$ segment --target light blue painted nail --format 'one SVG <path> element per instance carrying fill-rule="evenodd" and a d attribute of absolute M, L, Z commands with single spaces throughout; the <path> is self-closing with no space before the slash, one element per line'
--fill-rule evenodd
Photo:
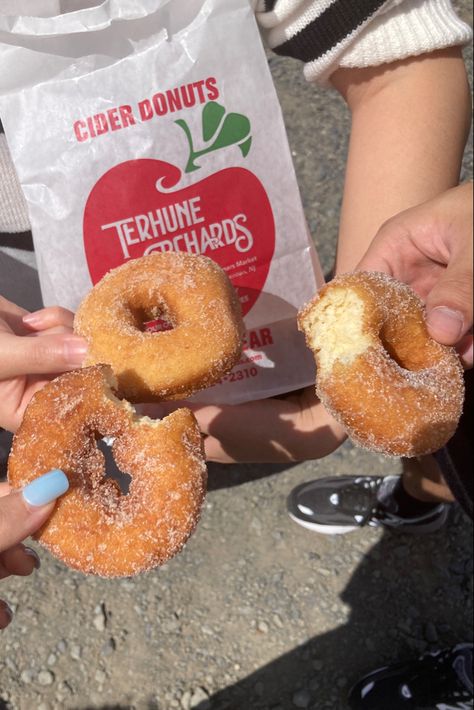
<path fill-rule="evenodd" d="M 22 492 L 24 499 L 29 505 L 37 507 L 45 505 L 56 499 L 67 491 L 69 487 L 69 482 L 67 476 L 60 469 L 55 469 L 41 476 L 33 481 L 24 488 Z"/>

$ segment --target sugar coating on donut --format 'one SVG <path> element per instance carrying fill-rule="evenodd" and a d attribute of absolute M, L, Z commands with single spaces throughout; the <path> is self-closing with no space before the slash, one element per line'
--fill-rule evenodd
<path fill-rule="evenodd" d="M 68 566 L 86 573 L 109 577 L 134 575 L 148 570 L 167 561 L 181 550 L 198 522 L 206 490 L 207 471 L 203 454 L 202 438 L 193 414 L 187 409 L 180 409 L 159 421 L 139 416 L 128 402 L 120 400 L 114 394 L 115 382 L 109 367 L 100 365 L 62 375 L 35 395 L 26 411 L 22 425 L 15 436 L 9 461 L 8 476 L 12 487 L 22 487 L 51 468 L 61 468 L 71 481 L 69 491 L 57 502 L 54 512 L 36 536 L 41 543 Z M 96 442 L 106 436 L 111 442 L 113 455 L 119 469 L 132 477 L 128 494 L 123 495 L 116 481 L 105 477 L 105 459 Z"/>
<path fill-rule="evenodd" d="M 317 364 L 316 391 L 328 410 L 342 424 L 353 441 L 359 445 L 385 454 L 399 456 L 416 456 L 432 452 L 442 447 L 455 431 L 462 409 L 464 388 L 461 364 L 453 349 L 441 345 L 430 338 L 427 330 L 422 302 L 408 287 L 385 274 L 361 272 L 338 277 L 322 289 L 319 295 L 300 312 L 299 327 L 304 332 Z"/>
<path fill-rule="evenodd" d="M 155 253 L 133 260 L 111 271 L 94 287 L 81 304 L 75 318 L 74 328 L 76 333 L 87 339 L 90 348 L 85 365 L 101 362 L 110 364 L 117 378 L 120 392 L 132 402 L 154 401 L 183 398 L 214 384 L 237 363 L 241 355 L 244 330 L 239 301 L 230 281 L 223 270 L 214 262 L 206 257 L 174 252 Z M 149 332 L 143 329 L 143 323 L 160 317 L 171 325 L 171 329 L 158 332 Z"/>

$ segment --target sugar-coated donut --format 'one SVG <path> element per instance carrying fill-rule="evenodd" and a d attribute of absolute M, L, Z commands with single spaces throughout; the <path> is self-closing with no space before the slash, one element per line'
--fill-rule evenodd
<path fill-rule="evenodd" d="M 463 371 L 455 351 L 434 341 L 428 334 L 423 303 L 408 286 L 383 273 L 373 272 L 358 272 L 337 277 L 324 288 L 299 314 L 298 323 L 316 360 L 316 391 L 325 406 L 344 427 L 353 441 L 360 446 L 389 455 L 410 457 L 430 453 L 442 447 L 455 432 L 462 409 L 464 394 Z"/>
<path fill-rule="evenodd" d="M 109 366 L 99 365 L 61 375 L 34 395 L 14 439 L 8 466 L 8 479 L 12 487 L 19 489 L 50 469 L 61 468 L 71 481 L 69 491 L 58 501 L 52 515 L 35 537 L 58 558 L 71 567 L 86 573 L 109 577 L 134 575 L 162 564 L 180 551 L 197 524 L 205 495 L 207 475 L 200 432 L 193 414 L 188 409 L 180 408 L 159 422 L 137 416 L 130 404 L 115 397 L 116 383 Z M 105 460 L 96 442 L 103 437 L 113 438 L 112 452 L 119 469 L 132 477 L 128 494 L 124 496 L 115 480 L 105 477 Z"/>
<path fill-rule="evenodd" d="M 139 402 L 180 399 L 215 383 L 238 362 L 241 355 L 244 329 L 239 301 L 228 277 L 218 265 L 207 257 L 175 252 L 155 252 L 131 261 L 110 271 L 91 291 L 80 305 L 75 318 L 74 331 L 88 341 L 89 351 L 85 364 L 109 363 L 118 381 L 120 393 L 131 402 Z M 173 328 L 160 332 L 144 332 L 143 323 L 162 316 Z"/>

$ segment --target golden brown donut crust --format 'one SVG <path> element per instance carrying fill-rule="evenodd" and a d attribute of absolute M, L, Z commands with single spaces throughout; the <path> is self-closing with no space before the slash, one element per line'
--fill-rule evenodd
<path fill-rule="evenodd" d="M 175 252 L 155 253 L 133 260 L 109 272 L 91 291 L 82 302 L 75 317 L 74 331 L 88 341 L 89 351 L 85 364 L 109 363 L 118 380 L 120 393 L 131 402 L 139 402 L 180 399 L 214 384 L 237 363 L 241 355 L 244 329 L 239 302 L 231 283 L 225 273 L 217 264 L 207 257 Z M 143 322 L 162 316 L 174 326 L 172 330 L 153 333 L 143 331 Z"/>
<path fill-rule="evenodd" d="M 463 371 L 455 351 L 434 341 L 428 334 L 423 303 L 409 287 L 382 273 L 370 272 L 358 272 L 337 277 L 322 289 L 319 293 L 299 314 L 298 323 L 316 360 L 316 391 L 325 406 L 344 427 L 353 441 L 360 446 L 389 455 L 410 457 L 430 453 L 442 447 L 454 433 L 461 415 L 464 395 Z"/>
<path fill-rule="evenodd" d="M 106 577 L 130 576 L 150 569 L 165 562 L 180 551 L 197 524 L 205 495 L 207 476 L 201 435 L 194 416 L 188 409 L 180 408 L 159 422 L 137 416 L 131 406 L 115 397 L 113 390 L 116 385 L 109 366 L 99 365 L 61 375 L 34 395 L 14 439 L 8 466 L 8 479 L 12 488 L 20 488 L 51 469 L 58 468 L 64 471 L 70 482 L 70 489 L 56 504 L 53 514 L 35 537 L 58 558 L 74 569 Z M 128 495 L 122 495 L 116 481 L 104 477 L 105 467 L 104 457 L 96 441 L 105 436 L 115 438 L 112 449 L 115 460 L 121 471 L 132 476 Z"/>

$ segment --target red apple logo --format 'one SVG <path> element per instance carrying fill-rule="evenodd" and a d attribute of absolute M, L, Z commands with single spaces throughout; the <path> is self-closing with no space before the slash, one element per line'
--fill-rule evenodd
<path fill-rule="evenodd" d="M 119 164 L 103 175 L 94 186 L 86 203 L 83 222 L 85 251 L 92 283 L 96 283 L 111 269 L 129 260 L 157 250 L 165 251 L 172 250 L 203 254 L 213 259 L 225 270 L 238 292 L 244 316 L 252 308 L 265 284 L 275 246 L 275 228 L 272 210 L 265 189 L 254 174 L 243 168 L 226 168 L 181 190 L 177 188 L 182 176 L 181 170 L 172 164 L 152 159 L 136 159 Z"/>

